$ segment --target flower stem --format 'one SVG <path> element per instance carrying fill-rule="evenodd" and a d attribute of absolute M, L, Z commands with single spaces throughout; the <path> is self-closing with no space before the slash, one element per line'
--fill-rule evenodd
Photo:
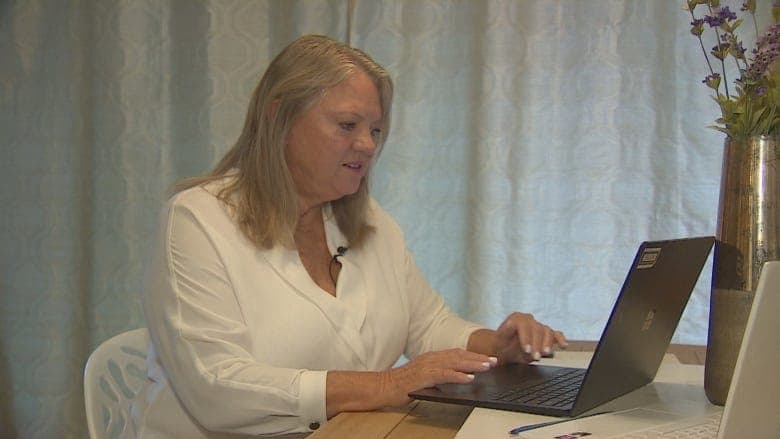
<path fill-rule="evenodd" d="M 720 59 L 721 63 L 721 67 L 723 74 L 722 78 L 724 86 L 725 94 L 728 99 L 730 99 L 730 93 L 729 93 L 727 77 L 726 72 L 725 63 L 723 59 Z M 713 27 L 714 32 L 716 37 L 716 42 L 717 46 L 716 47 L 720 48 L 721 42 L 720 34 L 718 31 L 717 27 Z M 711 5 L 708 1 L 707 5 L 710 15 L 713 16 L 715 15 Z"/>
<path fill-rule="evenodd" d="M 700 36 L 698 37 L 700 44 L 701 48 L 705 58 L 705 60 L 710 71 L 710 74 L 714 74 L 714 70 L 708 57 L 706 49 L 703 42 L 702 38 Z"/>
<path fill-rule="evenodd" d="M 710 72 L 710 74 L 714 74 L 714 70 L 708 57 L 707 52 L 702 39 L 701 35 L 697 35 L 705 60 Z M 695 22 L 696 18 L 692 9 L 689 10 L 692 20 Z"/>
<path fill-rule="evenodd" d="M 754 25 L 755 35 L 756 33 L 756 41 L 758 41 L 759 37 L 759 33 L 757 25 L 757 21 L 756 18 L 755 13 L 751 13 L 752 21 Z"/>

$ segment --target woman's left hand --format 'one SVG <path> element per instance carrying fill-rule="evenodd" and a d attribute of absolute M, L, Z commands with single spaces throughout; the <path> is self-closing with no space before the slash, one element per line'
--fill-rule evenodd
<path fill-rule="evenodd" d="M 495 334 L 494 348 L 500 363 L 525 363 L 538 360 L 543 356 L 548 356 L 552 354 L 552 350 L 555 345 L 566 348 L 567 344 L 566 338 L 562 333 L 536 321 L 533 315 L 516 312 L 509 315 L 498 328 Z"/>

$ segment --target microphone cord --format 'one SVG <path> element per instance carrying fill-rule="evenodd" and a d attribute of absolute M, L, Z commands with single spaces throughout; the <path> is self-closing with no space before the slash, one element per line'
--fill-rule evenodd
<path fill-rule="evenodd" d="M 337 282 L 336 280 L 336 276 L 334 276 L 334 267 L 337 265 L 339 269 L 342 265 L 338 258 L 344 256 L 348 250 L 348 247 L 339 246 L 337 249 L 337 253 L 333 255 L 330 261 L 329 266 L 329 274 L 335 286 Z"/>

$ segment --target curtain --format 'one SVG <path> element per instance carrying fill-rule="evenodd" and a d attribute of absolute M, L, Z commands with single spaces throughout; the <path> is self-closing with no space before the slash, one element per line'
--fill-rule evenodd
<path fill-rule="evenodd" d="M 0 437 L 85 437 L 81 375 L 88 355 L 102 340 L 144 324 L 139 301 L 145 261 L 162 203 L 175 180 L 206 172 L 237 138 L 251 92 L 270 59 L 295 37 L 309 33 L 327 34 L 367 51 L 391 72 L 396 84 L 392 131 L 371 180 L 373 195 L 399 221 L 421 268 L 454 309 L 471 320 L 495 327 L 510 310 L 527 311 L 575 339 L 597 339 L 640 241 L 714 234 L 723 137 L 708 128 L 718 113 L 701 80 L 707 73 L 698 44 L 688 32 L 689 18 L 679 3 L 644 0 L 461 0 L 329 0 L 73 1 L 11 0 L 0 5 L 0 308 Z M 710 274 L 708 262 L 675 336 L 677 342 L 705 344 Z"/>

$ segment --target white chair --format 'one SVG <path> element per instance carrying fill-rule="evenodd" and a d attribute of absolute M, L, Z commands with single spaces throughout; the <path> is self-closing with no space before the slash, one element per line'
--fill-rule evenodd
<path fill-rule="evenodd" d="M 90 438 L 94 439 L 130 437 L 130 408 L 133 400 L 146 380 L 146 359 L 149 336 L 146 328 L 141 328 L 119 334 L 105 341 L 96 348 L 88 358 L 84 372 L 84 393 L 87 423 Z"/>

